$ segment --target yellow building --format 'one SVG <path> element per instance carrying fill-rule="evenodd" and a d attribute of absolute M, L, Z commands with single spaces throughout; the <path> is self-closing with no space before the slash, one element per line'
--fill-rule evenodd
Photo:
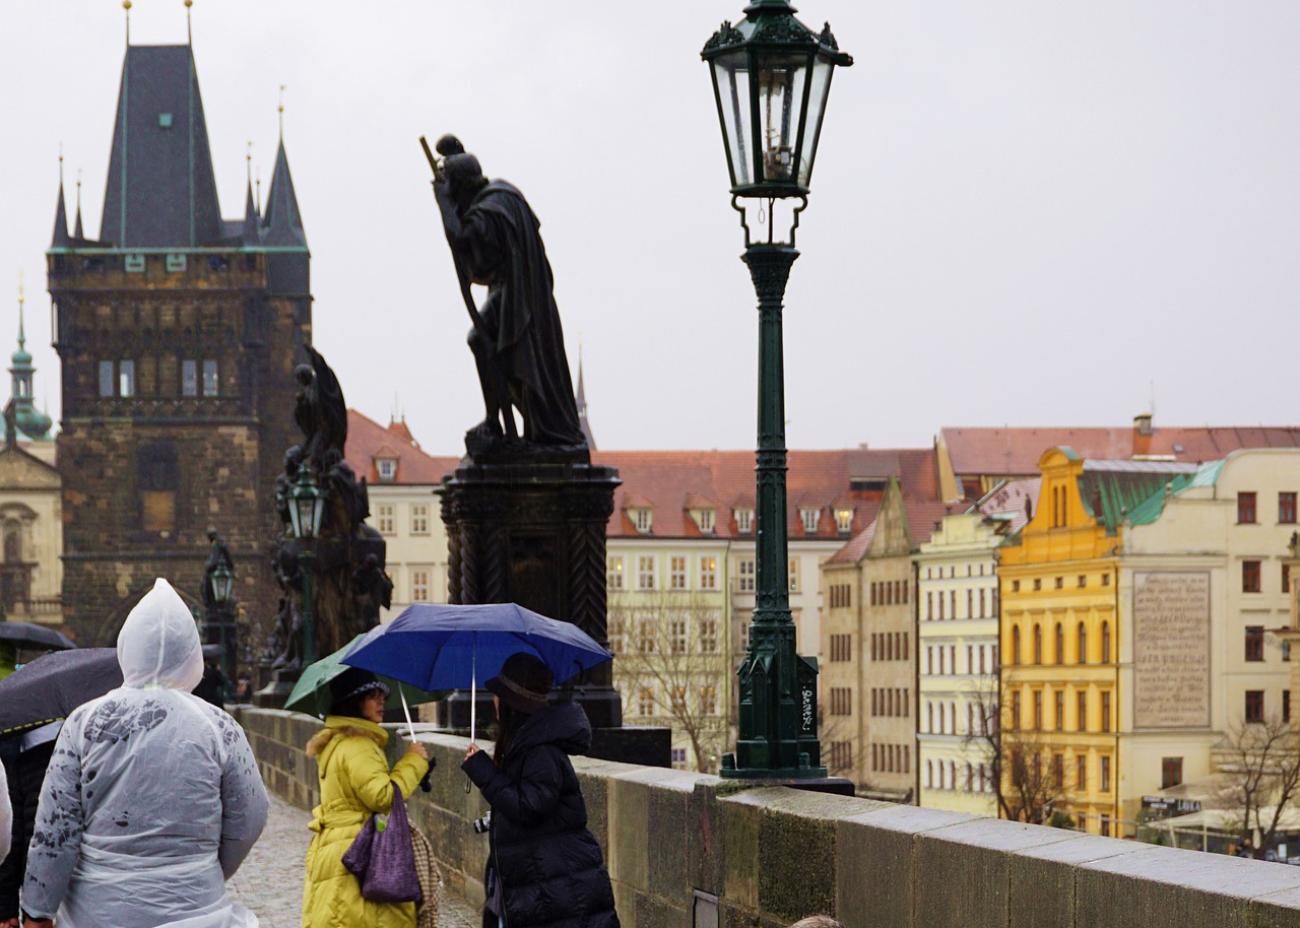
<path fill-rule="evenodd" d="M 1050 449 L 1040 457 L 1041 488 L 1036 512 L 1017 538 L 999 551 L 1002 671 L 1002 790 L 1010 796 L 1030 792 L 1034 798 L 1020 814 L 1045 819 L 1052 811 L 1068 813 L 1078 826 L 1092 833 L 1112 834 L 1120 817 L 1118 715 L 1120 696 L 1119 573 L 1123 520 L 1171 478 L 1197 470 L 1194 465 L 1143 461 L 1086 461 L 1068 447 Z M 1014 775 L 1030 785 L 1028 791 L 1012 781 Z"/>

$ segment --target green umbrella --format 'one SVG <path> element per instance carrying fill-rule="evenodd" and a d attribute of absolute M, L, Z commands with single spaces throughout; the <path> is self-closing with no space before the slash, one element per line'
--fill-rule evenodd
<path fill-rule="evenodd" d="M 327 715 L 332 701 L 329 683 L 350 668 L 340 660 L 367 634 L 357 636 L 346 646 L 305 668 L 285 703 L 285 708 L 301 711 L 323 719 Z M 436 701 L 446 696 L 445 692 L 427 692 L 418 690 L 387 677 L 377 676 L 390 689 L 385 709 L 405 708 L 404 704 L 409 705 Z"/>

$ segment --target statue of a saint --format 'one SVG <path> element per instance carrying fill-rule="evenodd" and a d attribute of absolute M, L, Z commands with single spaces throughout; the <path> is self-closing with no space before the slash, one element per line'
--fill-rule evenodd
<path fill-rule="evenodd" d="M 489 446 L 497 440 L 518 438 L 511 407 L 520 409 L 524 441 L 540 446 L 585 446 L 574 397 L 558 309 L 554 300 L 552 273 L 539 231 L 540 223 L 519 190 L 507 182 L 484 177 L 478 161 L 452 136 L 443 136 L 436 147 L 445 159 L 433 187 L 473 325 L 468 340 L 476 361 L 486 409 L 486 418 L 466 435 L 470 450 Z M 474 306 L 469 283 L 485 284 L 489 293 L 481 309 Z"/>

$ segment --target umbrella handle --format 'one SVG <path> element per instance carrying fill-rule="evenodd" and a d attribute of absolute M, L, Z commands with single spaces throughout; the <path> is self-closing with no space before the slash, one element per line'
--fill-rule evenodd
<path fill-rule="evenodd" d="M 404 713 L 408 726 L 411 741 L 415 743 L 416 737 L 415 732 L 409 709 L 402 684 L 399 680 L 398 687 Z"/>

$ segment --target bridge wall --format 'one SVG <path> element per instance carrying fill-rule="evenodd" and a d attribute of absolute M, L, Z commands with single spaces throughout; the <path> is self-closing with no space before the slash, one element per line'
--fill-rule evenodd
<path fill-rule="evenodd" d="M 592 830 L 604 848 L 624 928 L 777 928 L 812 913 L 833 914 L 849 928 L 1267 928 L 1300 927 L 1300 868 L 1205 854 L 940 811 L 776 788 L 747 788 L 711 776 L 576 758 Z M 420 733 L 436 763 L 430 793 L 418 793 L 409 806 L 413 821 L 431 837 L 451 888 L 475 903 L 482 900 L 487 837 L 473 833 L 472 822 L 487 808 L 458 767 L 468 743 L 461 737 Z M 317 801 L 315 766 L 302 749 L 319 724 L 309 717 L 281 711 L 246 709 L 240 715 L 270 790 L 306 810 Z M 393 758 L 406 747 L 400 732 L 389 746 Z"/>

